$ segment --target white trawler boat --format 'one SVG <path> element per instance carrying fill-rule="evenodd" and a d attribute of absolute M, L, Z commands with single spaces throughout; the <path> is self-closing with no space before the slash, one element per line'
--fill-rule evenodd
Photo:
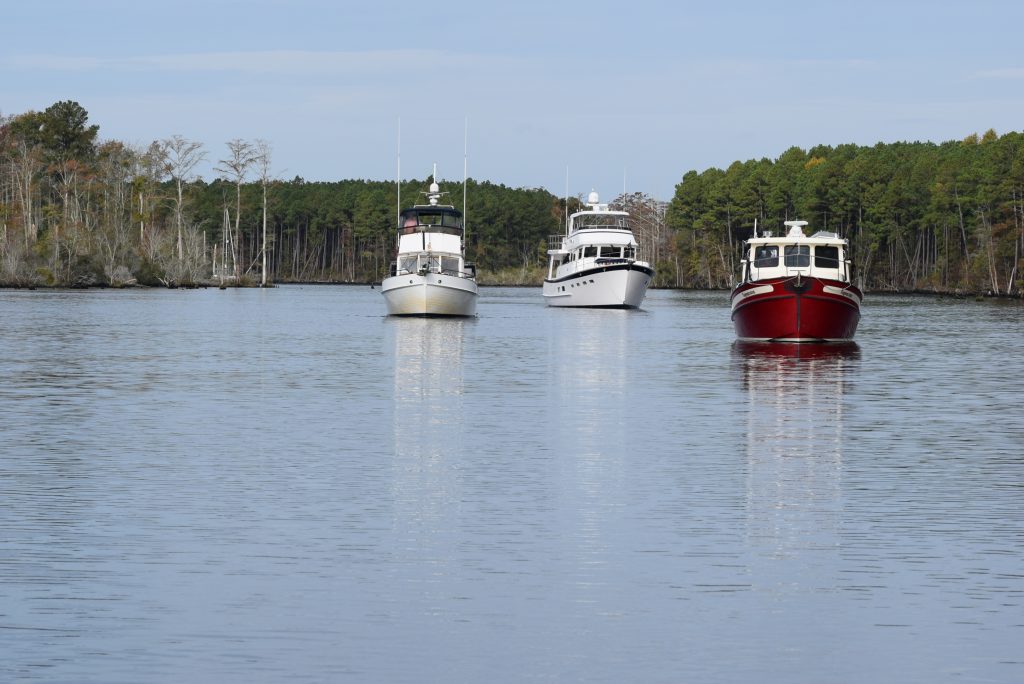
<path fill-rule="evenodd" d="M 648 263 L 637 259 L 638 245 L 629 226 L 628 212 L 610 210 L 607 204 L 600 204 L 597 192 L 591 191 L 586 204 L 588 208 L 568 217 L 565 235 L 550 236 L 548 253 L 550 257 L 549 272 L 543 284 L 543 295 L 548 305 L 566 307 L 639 308 L 655 272 Z"/>
<path fill-rule="evenodd" d="M 436 181 L 436 165 L 427 196 L 428 205 L 415 205 L 399 213 L 396 261 L 391 264 L 389 276 L 383 280 L 381 290 L 386 302 L 389 315 L 404 316 L 475 316 L 478 290 L 474 265 L 465 263 L 463 214 L 452 206 L 438 204 L 442 194 Z"/>

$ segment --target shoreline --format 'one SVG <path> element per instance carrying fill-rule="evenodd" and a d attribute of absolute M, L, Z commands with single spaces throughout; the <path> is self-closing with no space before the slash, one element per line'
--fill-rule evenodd
<path fill-rule="evenodd" d="M 86 286 L 56 285 L 33 284 L 25 285 L 0 283 L 0 290 L 15 291 L 19 290 L 36 291 L 135 290 L 154 290 L 165 289 L 176 290 L 219 289 L 261 289 L 261 285 L 257 283 L 249 285 L 231 285 L 211 282 L 168 286 L 134 284 L 114 285 L 97 284 Z M 998 300 L 1017 300 L 1024 301 L 1024 290 L 1016 293 L 994 293 L 990 291 L 934 290 L 864 290 L 865 295 L 876 297 L 903 296 L 930 296 L 947 297 L 955 299 Z M 281 286 L 296 285 L 300 286 L 307 285 L 349 287 L 365 287 L 380 288 L 380 282 L 310 281 L 284 281 L 271 284 L 262 289 L 272 289 Z M 651 286 L 650 290 L 678 291 L 683 292 L 731 292 L 724 288 L 658 287 Z M 540 288 L 541 284 L 482 282 L 479 287 L 526 288 Z"/>

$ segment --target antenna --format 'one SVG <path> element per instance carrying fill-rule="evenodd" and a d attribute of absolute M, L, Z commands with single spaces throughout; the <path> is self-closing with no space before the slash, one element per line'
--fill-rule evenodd
<path fill-rule="evenodd" d="M 463 192 L 463 249 L 465 249 L 467 230 L 466 210 L 467 202 L 467 189 L 468 155 L 468 117 L 466 115 L 464 129 L 464 169 Z"/>
<path fill-rule="evenodd" d="M 399 116 L 398 121 L 398 136 L 397 159 L 397 172 L 396 177 L 397 199 L 396 225 L 400 224 L 401 206 L 401 183 L 400 158 L 401 136 L 401 120 Z"/>
<path fill-rule="evenodd" d="M 429 187 L 429 191 L 427 195 L 430 206 L 436 206 L 441 195 L 437 180 L 436 161 L 433 165 L 432 180 Z"/>
<path fill-rule="evenodd" d="M 627 192 L 627 185 L 626 181 L 627 177 L 626 172 L 626 168 L 624 165 L 623 174 L 623 201 L 624 205 Z"/>
<path fill-rule="evenodd" d="M 568 207 L 569 185 L 569 167 L 567 164 L 566 169 L 565 194 L 564 201 L 564 215 L 566 235 L 569 235 L 569 216 Z"/>

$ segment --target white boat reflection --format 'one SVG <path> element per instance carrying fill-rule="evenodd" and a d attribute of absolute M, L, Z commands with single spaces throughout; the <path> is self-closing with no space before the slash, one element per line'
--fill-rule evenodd
<path fill-rule="evenodd" d="M 856 344 L 800 344 L 735 342 L 732 358 L 747 398 L 746 451 L 748 470 L 746 501 L 749 534 L 779 554 L 834 545 L 838 535 L 842 507 L 841 484 L 845 438 L 844 395 L 854 380 L 861 352 Z"/>
<path fill-rule="evenodd" d="M 464 400 L 463 344 L 466 326 L 474 324 L 476 319 L 446 318 L 403 318 L 389 317 L 385 322 L 394 352 L 393 426 L 394 452 L 392 485 L 397 518 L 411 525 L 425 526 L 415 534 L 427 533 L 437 528 L 448 507 L 446 503 L 457 498 L 458 482 L 455 464 L 467 445 Z"/>
<path fill-rule="evenodd" d="M 606 521 L 608 509 L 629 504 L 620 485 L 624 478 L 630 452 L 629 436 L 633 433 L 628 419 L 629 375 L 625 360 L 629 357 L 629 332 L 637 322 L 635 311 L 574 308 L 559 310 L 551 316 L 550 353 L 551 390 L 558 397 L 551 402 L 550 437 L 553 448 L 567 474 L 563 481 L 574 488 L 563 495 L 575 501 L 570 526 L 574 552 L 580 560 L 581 585 L 607 561 Z"/>

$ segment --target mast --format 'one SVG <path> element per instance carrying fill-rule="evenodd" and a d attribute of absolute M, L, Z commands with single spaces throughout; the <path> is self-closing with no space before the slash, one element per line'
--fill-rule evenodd
<path fill-rule="evenodd" d="M 396 220 L 395 224 L 397 227 L 400 223 L 401 207 L 401 201 L 400 197 L 401 193 L 400 182 L 401 184 L 400 175 L 400 157 L 401 135 L 401 121 L 399 116 L 398 123 L 398 135 L 397 158 L 396 186 L 397 190 L 397 201 Z"/>
<path fill-rule="evenodd" d="M 565 187 L 564 204 L 564 209 L 565 231 L 567 237 L 569 234 L 569 216 L 568 207 L 569 185 L 569 167 L 567 164 L 566 169 Z"/>
<path fill-rule="evenodd" d="M 468 115 L 465 119 L 464 134 L 464 169 L 463 192 L 463 225 L 462 246 L 463 256 L 465 253 L 468 230 L 468 223 L 466 219 L 467 193 L 468 152 Z"/>

